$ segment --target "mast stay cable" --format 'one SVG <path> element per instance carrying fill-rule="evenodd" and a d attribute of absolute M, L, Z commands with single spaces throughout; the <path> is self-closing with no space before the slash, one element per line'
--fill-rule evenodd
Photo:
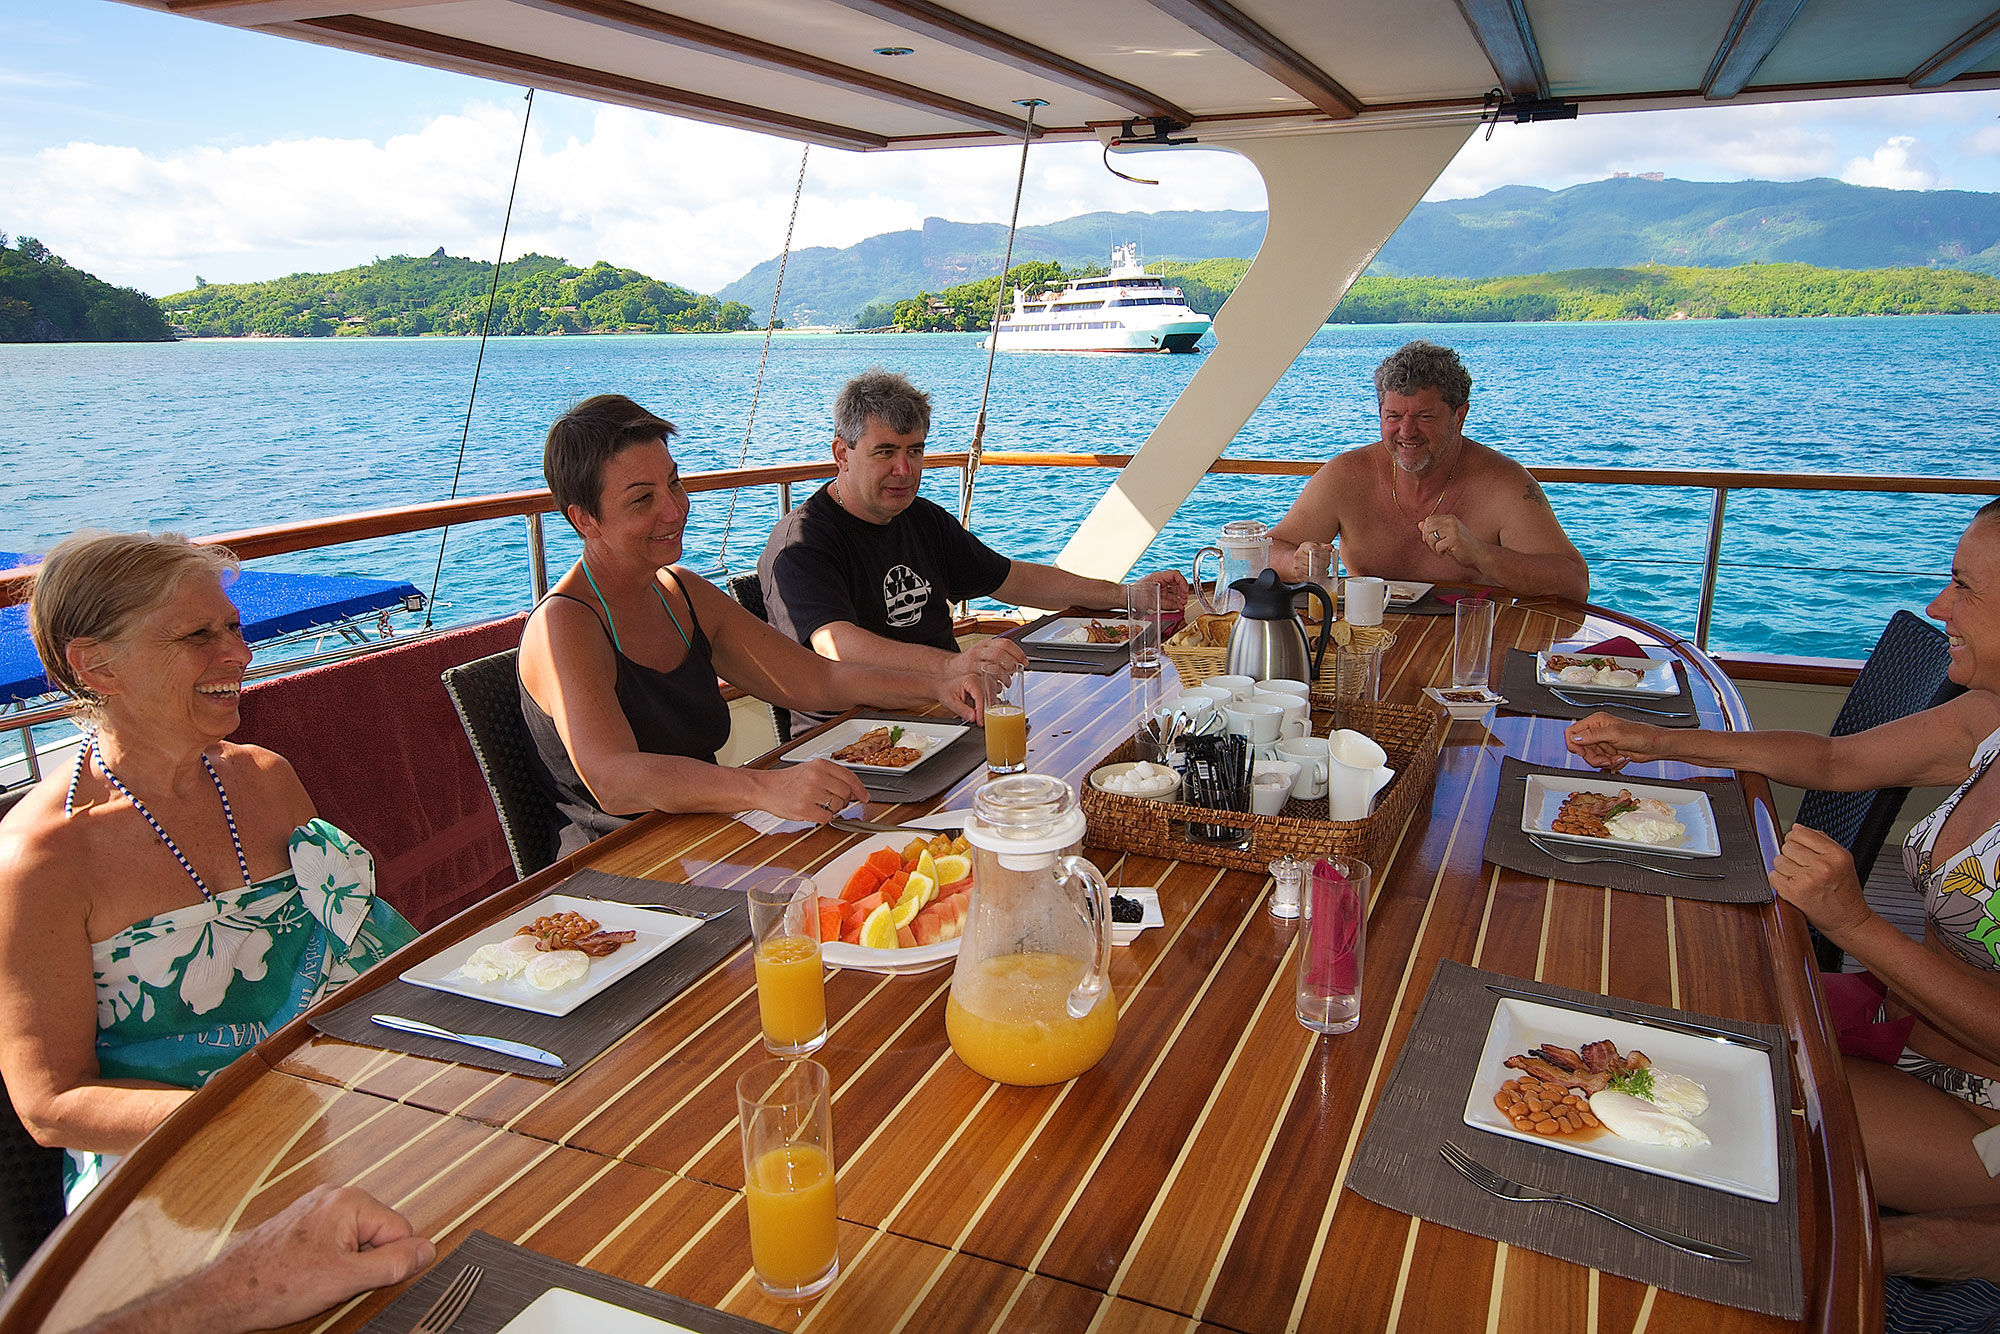
<path fill-rule="evenodd" d="M 505 247 L 516 197 L 531 117 L 535 90 L 531 86 L 527 91 L 520 140 L 485 312 L 482 318 L 479 345 L 448 499 L 456 500 L 461 477 L 483 360 L 504 259 Z M 438 552 L 422 631 L 431 630 L 446 543 L 450 529 L 447 524 L 439 533 Z"/>
<path fill-rule="evenodd" d="M 740 473 L 745 466 L 774 330 L 805 178 L 811 145 L 807 143 L 802 151 L 790 214 L 756 374 L 737 466 Z M 729 505 L 716 559 L 716 570 L 719 575 L 728 574 L 727 551 L 734 513 L 742 484 L 731 488 Z"/>
<path fill-rule="evenodd" d="M 983 453 L 983 443 L 987 422 L 987 406 L 991 388 L 999 325 L 1013 246 L 1017 231 L 1029 146 L 1034 134 L 1034 115 L 1037 108 L 1048 104 L 1044 99 L 1030 98 L 1016 101 L 1028 111 L 1023 129 L 1021 153 L 1012 213 L 995 300 L 994 312 L 988 340 L 988 358 L 961 501 L 960 524 L 969 528 L 974 489 Z"/>

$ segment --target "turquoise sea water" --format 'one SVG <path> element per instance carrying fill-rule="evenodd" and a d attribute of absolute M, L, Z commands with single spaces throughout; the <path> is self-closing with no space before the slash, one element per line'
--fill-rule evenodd
<path fill-rule="evenodd" d="M 1992 476 L 2000 462 L 2000 398 L 1993 391 L 2000 316 L 1652 323 L 1335 327 L 1322 330 L 1228 449 L 1233 456 L 1317 459 L 1375 436 L 1371 367 L 1401 341 L 1422 336 L 1457 346 L 1476 378 L 1468 433 L 1532 464 Z M 449 494 L 477 345 L 474 340 L 373 340 L 0 347 L 0 549 L 38 550 L 80 526 L 176 528 L 202 534 L 439 499 Z M 1894 608 L 1922 609 L 1940 585 L 1975 499 L 1776 492 L 1733 497 L 1711 648 L 1859 658 Z M 596 392 L 625 391 L 681 427 L 675 453 L 690 471 L 736 464 L 761 350 L 756 336 L 495 339 L 488 346 L 458 494 L 471 495 L 540 486 L 540 435 L 568 404 Z M 830 401 L 847 376 L 877 363 L 906 373 L 934 395 L 933 449 L 962 449 L 970 440 L 985 360 L 976 335 L 782 336 L 772 346 L 748 457 L 754 463 L 828 458 Z M 1018 354 L 998 359 L 986 437 L 988 449 L 1129 452 L 1143 442 L 1202 358 Z M 1593 567 L 1593 599 L 1691 634 L 1710 497 L 1702 491 L 1552 487 L 1552 502 Z M 1050 558 L 1111 480 L 1108 472 L 1008 469 L 982 474 L 975 527 L 992 545 L 1019 557 Z M 441 622 L 522 606 L 528 597 L 523 523 L 515 520 L 453 530 L 439 588 Z M 1226 518 L 1278 519 L 1298 490 L 1297 479 L 1209 478 L 1141 562 L 1183 567 Z M 731 521 L 727 493 L 696 496 L 686 559 L 701 568 L 723 556 L 734 570 L 752 568 L 777 506 L 775 489 L 742 493 Z M 436 537 L 380 541 L 268 562 L 270 567 L 402 578 L 430 588 Z M 571 555 L 565 524 L 551 520 L 552 563 Z M 955 472 L 927 483 L 938 501 L 955 506 Z"/>

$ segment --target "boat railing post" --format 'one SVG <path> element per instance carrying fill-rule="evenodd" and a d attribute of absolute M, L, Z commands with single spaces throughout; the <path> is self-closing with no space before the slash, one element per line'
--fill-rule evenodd
<path fill-rule="evenodd" d="M 542 521 L 540 513 L 531 513 L 525 516 L 527 522 L 531 584 L 533 597 L 537 603 L 546 596 L 549 587 Z"/>
<path fill-rule="evenodd" d="M 780 515 L 789 514 L 793 506 L 792 501 L 791 482 L 782 480 L 779 484 L 780 496 Z"/>
<path fill-rule="evenodd" d="M 25 767 L 29 782 L 38 782 L 43 777 L 31 725 L 18 728 L 23 743 Z"/>
<path fill-rule="evenodd" d="M 1720 547 L 1725 515 L 1728 488 L 1718 484 L 1713 490 L 1713 500 L 1710 525 L 1705 553 L 1696 631 L 1696 646 L 1706 650 L 1712 618 L 1715 589 L 1718 578 Z"/>

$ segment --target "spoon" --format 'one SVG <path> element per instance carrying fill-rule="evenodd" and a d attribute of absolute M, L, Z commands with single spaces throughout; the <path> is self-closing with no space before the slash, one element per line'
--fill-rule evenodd
<path fill-rule="evenodd" d="M 1726 877 L 1721 874 L 1678 870 L 1620 857 L 1580 854 L 1557 849 L 1535 835 L 1531 834 L 1527 837 L 1534 846 L 1552 859 L 1569 864 L 1583 864 L 1604 863 L 1625 865 L 1676 878 L 1709 881 L 1722 881 Z"/>

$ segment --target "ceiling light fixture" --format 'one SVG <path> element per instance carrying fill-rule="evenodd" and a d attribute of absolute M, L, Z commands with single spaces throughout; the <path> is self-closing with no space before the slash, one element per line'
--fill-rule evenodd
<path fill-rule="evenodd" d="M 913 48 L 894 46 L 887 46 L 874 49 L 874 54 L 879 56 L 890 57 L 906 56 L 914 53 Z"/>

